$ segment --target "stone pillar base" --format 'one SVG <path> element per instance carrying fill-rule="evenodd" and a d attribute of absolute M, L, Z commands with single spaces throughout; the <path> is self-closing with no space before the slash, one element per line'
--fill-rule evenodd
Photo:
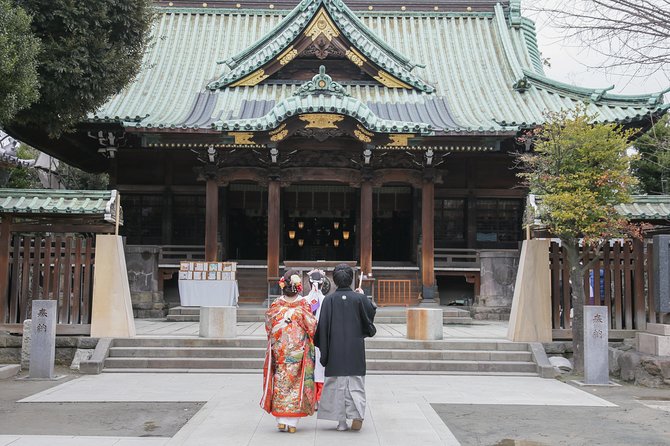
<path fill-rule="evenodd" d="M 504 321 L 509 320 L 510 316 L 511 308 L 509 307 L 492 307 L 481 305 L 474 305 L 471 312 L 474 320 L 483 320 Z"/>
<path fill-rule="evenodd" d="M 407 308 L 407 339 L 426 340 L 439 340 L 443 339 L 443 310 L 440 308 Z"/>
<path fill-rule="evenodd" d="M 438 290 L 436 285 L 427 287 L 425 286 L 422 287 L 422 295 L 421 293 L 422 298 L 418 306 L 425 307 L 439 307 L 439 299 Z"/>
<path fill-rule="evenodd" d="M 236 338 L 236 326 L 237 320 L 236 313 L 237 307 L 231 306 L 225 306 L 221 307 L 200 307 L 200 315 L 199 336 L 206 338 Z"/>

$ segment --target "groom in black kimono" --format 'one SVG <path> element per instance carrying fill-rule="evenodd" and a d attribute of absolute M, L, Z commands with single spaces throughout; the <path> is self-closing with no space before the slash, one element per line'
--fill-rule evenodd
<path fill-rule="evenodd" d="M 347 418 L 352 420 L 351 430 L 360 430 L 364 419 L 366 402 L 365 391 L 365 383 L 366 367 L 364 338 L 373 336 L 375 331 L 373 323 L 376 309 L 364 294 L 356 292 L 351 289 L 354 273 L 351 267 L 345 264 L 340 264 L 334 268 L 333 277 L 337 290 L 325 297 L 321 307 L 320 317 L 315 336 L 315 344 L 321 351 L 321 363 L 325 368 L 325 381 L 318 411 L 318 419 L 338 421 L 337 430 L 348 430 Z"/>

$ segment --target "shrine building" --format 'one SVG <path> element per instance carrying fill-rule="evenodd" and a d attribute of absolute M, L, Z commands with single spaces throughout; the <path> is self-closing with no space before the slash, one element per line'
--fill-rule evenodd
<path fill-rule="evenodd" d="M 38 134 L 17 136 L 44 151 L 87 171 L 109 173 L 110 187 L 121 192 L 128 269 L 137 310 L 160 310 L 160 295 L 168 305 L 175 302 L 178 258 L 237 261 L 241 302 L 264 302 L 269 282 L 280 275 L 286 262 L 355 261 L 360 271 L 377 279 L 376 296 L 403 305 L 438 300 L 442 304 L 475 305 L 484 316 L 501 314 L 509 304 L 520 243 L 527 191 L 519 186 L 513 153 L 530 149 L 516 142 L 519 135 L 543 122 L 545 112 L 572 109 L 583 102 L 598 120 L 644 129 L 669 109 L 661 93 L 633 96 L 614 94 L 607 89 L 582 88 L 553 80 L 546 76 L 533 22 L 523 16 L 519 0 L 422 0 L 410 2 L 370 0 L 156 1 L 157 18 L 138 78 L 81 124 L 76 132 L 48 142 Z M 386 290 L 381 284 L 403 286 L 402 292 Z M 143 298 L 159 305 L 142 306 Z"/>

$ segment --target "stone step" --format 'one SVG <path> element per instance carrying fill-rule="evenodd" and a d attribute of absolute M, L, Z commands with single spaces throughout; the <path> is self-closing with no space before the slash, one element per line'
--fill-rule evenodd
<path fill-rule="evenodd" d="M 174 369 L 166 368 L 162 369 L 146 368 L 136 368 L 132 369 L 122 368 L 105 368 L 104 373 L 189 373 L 212 374 L 261 374 L 263 370 L 259 369 L 184 369 L 178 368 Z M 517 377 L 522 376 L 533 377 L 537 377 L 537 373 L 533 372 L 479 372 L 475 373 L 471 372 L 447 371 L 415 371 L 410 373 L 402 371 L 367 370 L 367 375 L 396 375 L 419 376 L 442 375 L 471 376 L 475 374 L 478 376 L 512 376 Z"/>
<path fill-rule="evenodd" d="M 265 348 L 231 347 L 218 348 L 204 347 L 178 348 L 170 347 L 112 347 L 109 352 L 109 357 L 128 358 L 246 358 L 253 359 L 264 358 Z M 418 360 L 458 360 L 481 361 L 531 361 L 531 353 L 526 351 L 515 352 L 497 351 L 438 350 L 401 350 L 379 349 L 366 349 L 366 358 L 371 359 Z"/>
<path fill-rule="evenodd" d="M 495 373 L 501 372 L 512 373 L 531 373 L 537 371 L 534 363 L 522 361 L 470 361 L 448 360 L 409 360 L 367 359 L 367 369 L 386 372 L 414 372 L 418 371 L 449 372 L 469 372 L 476 373 L 480 372 Z M 264 361 L 262 358 L 257 359 L 243 358 L 148 358 L 144 357 L 136 358 L 126 358 L 110 357 L 105 360 L 105 368 L 119 369 L 123 368 L 132 369 L 144 369 L 148 368 L 163 369 L 217 369 L 258 370 L 262 369 Z"/>
<path fill-rule="evenodd" d="M 449 340 L 425 341 L 387 338 L 373 338 L 365 340 L 367 349 L 445 350 L 496 351 L 530 351 L 527 343 L 519 343 L 501 340 L 484 341 L 468 340 Z M 137 337 L 135 338 L 118 338 L 113 341 L 113 347 L 176 347 L 180 348 L 197 347 L 223 348 L 227 347 L 266 348 L 268 339 L 263 338 L 253 338 L 249 337 L 232 339 L 214 339 L 191 337 Z"/>
<path fill-rule="evenodd" d="M 532 373 L 537 371 L 535 363 L 523 361 L 469 361 L 447 360 L 379 360 L 371 359 L 367 361 L 367 369 L 372 370 L 402 372 L 429 371 L 447 371 L 470 372 L 474 373 L 481 372 L 495 373 L 500 372 L 517 373 L 515 372 Z"/>
<path fill-rule="evenodd" d="M 129 369 L 140 368 L 149 368 L 196 369 L 205 368 L 216 369 L 263 369 L 264 358 L 186 358 L 182 357 L 172 358 L 161 357 L 157 358 L 137 357 L 108 357 L 105 361 L 105 368 L 125 368 Z"/>

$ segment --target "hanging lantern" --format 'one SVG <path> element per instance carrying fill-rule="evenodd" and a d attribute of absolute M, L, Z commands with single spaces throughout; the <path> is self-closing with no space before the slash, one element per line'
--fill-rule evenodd
<path fill-rule="evenodd" d="M 339 247 L 340 243 L 340 240 L 339 239 L 335 239 L 334 241 L 333 239 L 333 244 L 335 248 Z"/>
<path fill-rule="evenodd" d="M 333 227 L 335 230 L 339 229 L 340 223 L 339 221 L 334 221 L 333 223 Z"/>
<path fill-rule="evenodd" d="M 303 247 L 304 245 L 304 239 L 298 239 L 298 245 L 299 247 Z"/>
<path fill-rule="evenodd" d="M 346 230 L 345 229 L 342 233 L 343 239 L 345 240 L 349 240 L 350 236 L 350 231 Z"/>
<path fill-rule="evenodd" d="M 303 229 L 304 227 L 304 221 L 299 221 L 298 220 L 297 225 L 299 229 Z"/>
<path fill-rule="evenodd" d="M 288 233 L 289 239 L 293 240 L 294 238 L 295 240 L 296 232 L 295 230 L 294 230 L 289 230 Z"/>

